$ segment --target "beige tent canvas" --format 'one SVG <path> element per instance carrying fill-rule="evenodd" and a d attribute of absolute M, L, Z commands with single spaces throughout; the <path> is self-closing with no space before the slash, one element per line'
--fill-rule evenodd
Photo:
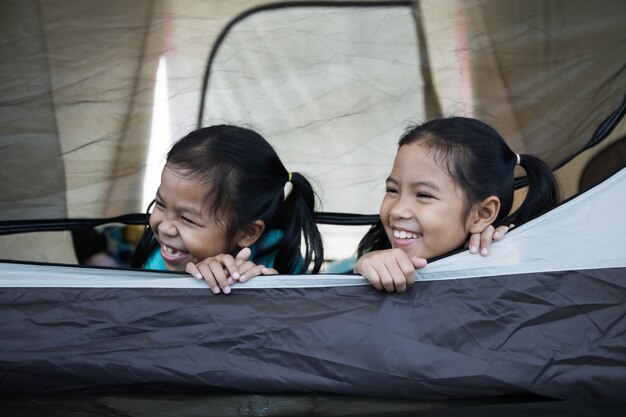
<path fill-rule="evenodd" d="M 321 5 L 298 3 L 194 1 L 80 2 L 49 1 L 40 3 L 3 2 L 2 79 L 5 115 L 0 132 L 3 145 L 0 167 L 3 179 L 0 221 L 55 219 L 104 218 L 142 212 L 154 194 L 165 152 L 173 142 L 197 126 L 225 122 L 252 126 L 267 136 L 291 170 L 308 174 L 316 184 L 324 212 L 375 214 L 399 133 L 410 123 L 441 115 L 467 115 L 481 118 L 498 129 L 516 151 L 540 155 L 556 168 L 606 136 L 620 119 L 624 97 L 622 6 L 620 1 L 604 1 L 603 7 L 575 4 L 567 7 L 543 2 L 328 2 Z M 41 261 L 76 262 L 68 233 L 13 236 L 0 242 L 5 258 Z M 364 228 L 328 229 L 331 257 L 350 255 Z"/>

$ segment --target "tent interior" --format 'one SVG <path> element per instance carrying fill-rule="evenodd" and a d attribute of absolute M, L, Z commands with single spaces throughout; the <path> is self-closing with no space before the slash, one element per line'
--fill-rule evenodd
<path fill-rule="evenodd" d="M 219 123 L 241 124 L 258 130 L 271 142 L 289 169 L 311 177 L 319 196 L 319 212 L 376 214 L 399 135 L 408 125 L 440 115 L 474 116 L 494 126 L 518 153 L 535 153 L 557 170 L 567 197 L 579 191 L 578 183 L 588 161 L 604 147 L 624 137 L 624 124 L 618 126 L 624 107 L 626 80 L 624 73 L 626 7 L 622 1 L 604 1 L 601 7 L 581 2 L 563 4 L 538 1 L 451 1 L 339 2 L 193 1 L 189 0 L 82 2 L 54 0 L 42 2 L 3 1 L 2 6 L 2 109 L 0 171 L 2 175 L 0 252 L 3 259 L 76 264 L 78 260 L 70 231 L 56 231 L 15 233 L 16 223 L 57 219 L 102 219 L 143 212 L 156 191 L 165 153 L 174 141 L 196 127 Z M 350 257 L 367 226 L 322 225 L 328 261 Z M 625 165 L 624 151 L 616 159 L 614 172 Z M 133 241 L 132 229 L 117 245 Z"/>

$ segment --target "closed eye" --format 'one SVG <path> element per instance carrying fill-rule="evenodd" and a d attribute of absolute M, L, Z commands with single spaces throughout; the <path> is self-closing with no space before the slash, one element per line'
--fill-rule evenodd
<path fill-rule="evenodd" d="M 389 187 L 386 187 L 385 192 L 387 194 L 396 194 L 398 193 L 397 189 Z"/>
<path fill-rule="evenodd" d="M 186 223 L 193 225 L 198 225 L 197 223 L 187 217 L 181 217 L 181 220 Z"/>
<path fill-rule="evenodd" d="M 421 193 L 421 192 L 417 194 L 417 198 L 424 199 L 430 199 L 435 198 L 431 195 L 426 193 Z"/>

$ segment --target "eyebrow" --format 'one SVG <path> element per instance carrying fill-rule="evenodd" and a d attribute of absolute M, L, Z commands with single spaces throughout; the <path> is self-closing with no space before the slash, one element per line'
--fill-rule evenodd
<path fill-rule="evenodd" d="M 204 214 L 200 211 L 190 207 L 184 207 L 184 206 L 179 208 L 180 212 L 183 213 L 187 213 L 202 217 L 203 215 Z M 163 198 L 160 193 L 160 190 L 157 190 L 156 194 L 156 198 L 157 198 L 162 201 L 164 199 Z"/>
<path fill-rule="evenodd" d="M 432 189 L 432 190 L 440 192 L 441 190 L 436 184 L 430 181 L 418 181 L 410 184 L 411 188 L 415 188 L 420 186 Z M 389 176 L 386 180 L 386 182 L 396 184 L 394 185 L 399 185 L 399 182 L 393 178 Z"/>

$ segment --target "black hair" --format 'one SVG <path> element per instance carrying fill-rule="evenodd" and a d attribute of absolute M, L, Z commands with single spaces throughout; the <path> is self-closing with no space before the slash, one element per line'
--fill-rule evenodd
<path fill-rule="evenodd" d="M 259 246 L 254 258 L 260 258 L 270 253 L 276 252 L 274 268 L 282 273 L 305 273 L 312 260 L 314 273 L 319 272 L 323 259 L 322 239 L 314 218 L 315 193 L 309 181 L 299 173 L 289 173 L 272 147 L 261 135 L 250 129 L 229 125 L 217 125 L 194 130 L 178 141 L 168 153 L 166 165 L 206 185 L 204 201 L 207 211 L 226 227 L 227 235 L 234 237 L 237 231 L 257 220 L 262 220 L 265 224 L 264 232 L 257 242 L 261 242 L 268 231 L 279 229 L 284 235 L 279 241 Z M 132 267 L 142 267 L 150 254 L 157 246 L 154 236 L 148 225 L 133 257 Z M 290 180 L 294 188 L 285 200 L 284 194 L 285 184 Z M 301 247 L 302 239 L 305 243 L 304 264 L 302 260 Z"/>
<path fill-rule="evenodd" d="M 488 125 L 473 118 L 452 117 L 431 120 L 420 125 L 410 127 L 399 140 L 399 147 L 418 142 L 426 144 L 433 153 L 436 163 L 461 187 L 465 195 L 465 216 L 473 206 L 493 194 L 499 198 L 501 206 L 493 227 L 513 223 L 520 225 L 544 213 L 557 204 L 559 200 L 559 187 L 550 167 L 540 159 L 532 155 L 526 154 L 520 155 L 520 164 L 526 172 L 528 180 L 528 192 L 520 207 L 511 214 L 514 196 L 514 171 L 518 157 L 510 148 L 497 131 Z M 373 250 L 387 249 L 391 246 L 380 220 L 368 232 L 361 241 L 358 248 L 358 256 Z"/>

